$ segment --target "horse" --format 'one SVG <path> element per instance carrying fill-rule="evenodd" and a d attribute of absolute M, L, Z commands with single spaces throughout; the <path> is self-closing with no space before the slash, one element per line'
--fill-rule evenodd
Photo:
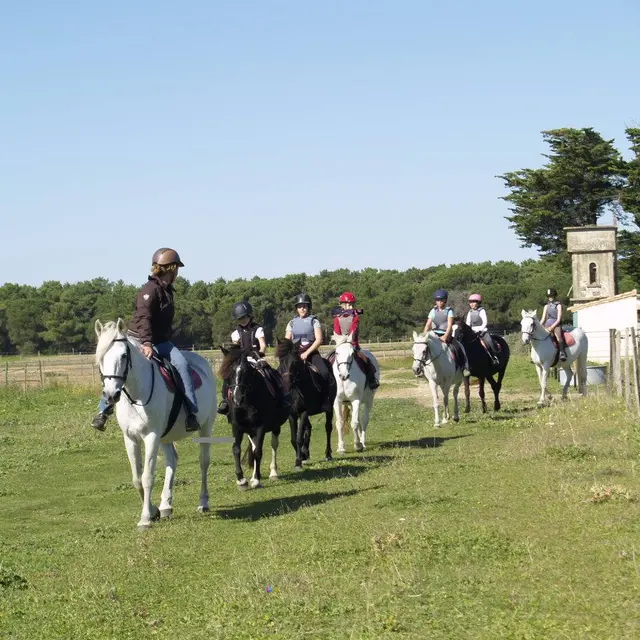
<path fill-rule="evenodd" d="M 498 411 L 501 407 L 499 396 L 504 376 L 510 357 L 510 348 L 503 338 L 495 334 L 490 334 L 495 346 L 499 364 L 494 364 L 481 340 L 481 336 L 461 319 L 457 318 L 454 324 L 453 335 L 465 348 L 470 368 L 471 375 L 479 379 L 479 395 L 482 405 L 482 412 L 486 414 L 487 408 L 484 388 L 487 379 L 494 394 L 494 410 Z M 469 378 L 464 378 L 465 398 L 465 413 L 470 413 L 470 391 Z M 498 375 L 495 381 L 493 375 Z"/>
<path fill-rule="evenodd" d="M 169 420 L 174 402 L 174 392 L 157 379 L 160 373 L 158 363 L 148 360 L 140 351 L 138 342 L 126 333 L 124 322 L 120 318 L 115 322 L 108 322 L 104 325 L 97 319 L 95 323 L 95 330 L 98 340 L 95 358 L 100 370 L 103 383 L 103 393 L 106 399 L 116 404 L 115 414 L 123 433 L 125 445 L 131 467 L 133 486 L 139 491 L 142 501 L 142 514 L 137 526 L 141 529 L 150 529 L 152 520 L 168 517 L 173 513 L 173 492 L 178 455 L 174 442 L 188 436 L 184 423 L 186 415 L 183 406 L 177 406 L 179 413 L 175 412 L 175 424 L 169 428 Z M 200 456 L 201 484 L 198 512 L 203 513 L 209 512 L 209 497 L 207 479 L 210 462 L 210 446 L 212 429 L 216 414 L 216 380 L 209 363 L 200 355 L 190 352 L 185 352 L 190 368 L 200 378 L 201 386 L 195 391 L 199 409 Z M 161 446 L 166 464 L 164 483 L 159 508 L 153 504 L 151 498 L 158 452 Z M 144 467 L 142 463 L 141 444 L 144 443 Z"/>
<path fill-rule="evenodd" d="M 439 427 L 443 424 L 447 423 L 450 417 L 449 410 L 449 390 L 453 387 L 454 414 L 453 419 L 455 423 L 459 422 L 458 392 L 463 378 L 462 368 L 456 364 L 451 348 L 443 343 L 438 335 L 430 330 L 427 334 L 418 334 L 413 331 L 413 371 L 415 376 L 419 377 L 423 375 L 428 381 L 432 396 L 435 415 L 434 426 Z M 442 388 L 444 404 L 444 417 L 441 421 L 438 405 L 438 386 Z"/>
<path fill-rule="evenodd" d="M 538 403 L 540 407 L 545 405 L 547 399 L 551 399 L 551 395 L 547 389 L 548 376 L 550 368 L 560 366 L 566 372 L 566 381 L 563 388 L 562 399 L 566 399 L 569 386 L 573 376 L 571 364 L 576 361 L 579 390 L 580 395 L 586 396 L 588 337 L 581 328 L 576 328 L 565 334 L 567 360 L 558 362 L 558 350 L 550 333 L 542 325 L 538 319 L 535 310 L 528 311 L 522 310 L 521 331 L 522 344 L 531 344 L 531 358 L 536 367 L 541 389 L 541 395 Z"/>
<path fill-rule="evenodd" d="M 229 393 L 228 397 L 229 407 L 228 420 L 232 426 L 232 432 L 234 441 L 232 449 L 234 457 L 237 486 L 242 490 L 262 487 L 260 470 L 265 434 L 271 432 L 272 456 L 269 479 L 278 479 L 277 452 L 282 424 L 287 420 L 289 413 L 289 405 L 284 401 L 281 380 L 275 379 L 279 374 L 265 363 L 258 354 L 244 352 L 240 346 L 235 345 L 229 349 L 221 348 L 224 358 L 219 371 L 220 376 L 228 383 Z M 253 468 L 253 475 L 249 484 L 243 474 L 240 455 L 242 440 L 246 433 L 250 443 L 246 451 L 247 460 Z"/>
<path fill-rule="evenodd" d="M 325 422 L 326 440 L 325 457 L 326 461 L 332 461 L 331 436 L 336 388 L 335 380 L 330 374 L 327 384 L 323 382 L 318 374 L 313 372 L 309 363 L 301 359 L 297 345 L 289 339 L 285 338 L 277 343 L 276 355 L 279 360 L 279 370 L 285 381 L 285 387 L 290 390 L 292 399 L 291 412 L 289 416 L 289 420 L 291 431 L 291 442 L 296 454 L 295 467 L 299 472 L 302 468 L 302 462 L 309 459 L 309 449 L 312 425 L 308 417 L 321 413 L 325 413 Z M 326 364 L 329 371 L 329 363 Z"/>
<path fill-rule="evenodd" d="M 332 369 L 334 377 L 336 381 L 337 391 L 333 407 L 336 418 L 336 427 L 338 435 L 338 453 L 345 453 L 345 449 L 343 437 L 343 426 L 349 416 L 349 405 L 351 409 L 351 426 L 353 430 L 355 451 L 361 451 L 366 448 L 365 437 L 375 393 L 367 384 L 367 376 L 357 364 L 353 366 L 354 360 L 357 356 L 352 343 L 352 335 L 347 336 L 334 334 L 332 339 L 336 346 Z M 374 364 L 378 377 L 379 375 L 379 365 L 375 357 L 370 352 L 365 352 L 370 361 Z"/>

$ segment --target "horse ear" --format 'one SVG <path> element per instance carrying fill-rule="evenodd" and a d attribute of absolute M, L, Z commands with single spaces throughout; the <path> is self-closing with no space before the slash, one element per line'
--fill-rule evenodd
<path fill-rule="evenodd" d="M 124 322 L 122 318 L 118 318 L 117 321 L 116 326 L 117 330 L 121 333 L 123 333 L 126 331 L 126 327 Z"/>
<path fill-rule="evenodd" d="M 97 337 L 101 337 L 100 336 L 103 330 L 103 326 L 99 319 L 96 319 L 94 327 Z"/>
<path fill-rule="evenodd" d="M 526 316 L 526 311 L 523 309 L 522 308 L 521 314 L 522 318 L 525 318 Z"/>
<path fill-rule="evenodd" d="M 330 340 L 330 342 L 337 343 L 337 334 L 334 332 L 331 337 Z"/>
<path fill-rule="evenodd" d="M 418 334 L 414 331 L 413 332 L 413 341 L 416 342 L 418 338 Z"/>
<path fill-rule="evenodd" d="M 348 334 L 348 336 L 346 338 L 346 342 L 349 342 L 347 343 L 352 344 L 353 340 L 353 336 L 352 334 Z"/>

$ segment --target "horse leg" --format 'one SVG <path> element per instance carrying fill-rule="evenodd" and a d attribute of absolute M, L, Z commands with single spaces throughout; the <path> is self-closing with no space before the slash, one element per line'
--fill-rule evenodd
<path fill-rule="evenodd" d="M 360 419 L 360 410 L 361 400 L 358 398 L 351 401 L 351 425 L 354 437 L 354 450 L 357 452 L 361 452 L 364 448 L 364 444 L 361 440 Z"/>
<path fill-rule="evenodd" d="M 309 461 L 310 455 L 310 441 L 312 429 L 312 426 L 309 415 L 307 412 L 306 422 L 304 426 L 303 433 L 303 437 L 301 451 L 301 457 L 303 464 Z"/>
<path fill-rule="evenodd" d="M 434 427 L 439 428 L 441 425 L 438 403 L 438 391 L 436 382 L 430 379 L 429 380 L 429 386 L 431 391 L 433 403 L 434 413 Z"/>
<path fill-rule="evenodd" d="M 144 467 L 142 475 L 143 503 L 141 518 L 137 525 L 139 529 L 146 529 L 151 527 L 151 521 L 160 515 L 158 508 L 152 504 L 152 492 L 160 440 L 159 434 L 151 431 L 144 439 L 145 446 Z"/>
<path fill-rule="evenodd" d="M 251 488 L 262 488 L 261 477 L 261 463 L 264 439 L 265 437 L 265 432 L 264 427 L 260 427 L 257 432 L 255 438 L 250 440 L 253 449 L 253 474 L 250 483 Z"/>
<path fill-rule="evenodd" d="M 295 469 L 297 471 L 302 471 L 302 448 L 304 436 L 305 423 L 308 419 L 306 411 L 303 411 L 300 415 L 297 424 L 296 442 L 295 446 L 296 450 Z"/>
<path fill-rule="evenodd" d="M 573 373 L 572 369 L 570 365 L 562 367 L 565 372 L 566 381 L 563 387 L 562 396 L 562 400 L 567 400 L 568 390 L 573 377 Z"/>
<path fill-rule="evenodd" d="M 460 419 L 459 412 L 459 403 L 458 398 L 460 383 L 454 383 L 452 392 L 453 396 L 454 412 L 453 419 L 455 423 L 458 423 Z"/>
<path fill-rule="evenodd" d="M 487 409 L 485 395 L 485 377 L 479 377 L 479 388 L 478 390 L 481 401 L 482 409 L 482 413 L 486 413 Z M 493 384 L 492 387 L 493 389 Z"/>
<path fill-rule="evenodd" d="M 171 516 L 173 512 L 172 502 L 173 498 L 173 491 L 175 479 L 175 474 L 179 457 L 176 449 L 174 443 L 160 443 L 162 448 L 165 460 L 165 475 L 162 494 L 161 495 L 161 501 L 159 506 L 161 519 Z"/>
<path fill-rule="evenodd" d="M 470 386 L 469 377 L 464 377 L 465 402 L 465 413 L 470 413 L 471 409 L 470 402 Z"/>
<path fill-rule="evenodd" d="M 373 394 L 372 393 L 369 401 L 362 401 L 360 411 L 360 436 L 363 449 L 366 449 L 366 431 L 368 426 L 371 407 L 371 403 L 373 398 Z"/>
<path fill-rule="evenodd" d="M 210 509 L 209 504 L 208 479 L 208 472 L 210 465 L 210 443 L 199 443 L 199 459 L 201 474 L 201 488 L 200 492 L 199 505 L 197 509 L 198 513 L 208 513 Z M 209 430 L 208 436 L 211 436 L 211 430 Z"/>
<path fill-rule="evenodd" d="M 332 408 L 325 413 L 325 426 L 326 438 L 325 461 L 332 461 L 331 436 L 332 430 L 334 409 Z"/>
<path fill-rule="evenodd" d="M 278 478 L 277 457 L 277 452 L 279 444 L 279 435 L 272 432 L 271 437 L 271 442 L 272 456 L 270 468 L 270 473 L 269 478 L 273 480 Z"/>
<path fill-rule="evenodd" d="M 244 490 L 248 488 L 248 481 L 244 476 L 241 461 L 241 448 L 243 433 L 238 429 L 234 435 L 234 442 L 232 448 L 234 459 L 237 485 L 239 489 Z"/>
<path fill-rule="evenodd" d="M 499 383 L 494 380 L 492 374 L 489 374 L 487 378 L 493 392 L 494 396 L 494 410 L 500 410 L 500 403 L 499 399 L 500 387 Z"/>
<path fill-rule="evenodd" d="M 131 467 L 132 475 L 132 484 L 138 491 L 142 500 L 144 500 L 144 493 L 141 480 L 142 470 L 142 462 L 140 442 L 124 434 L 124 440 L 127 453 Z"/>
<path fill-rule="evenodd" d="M 336 397 L 334 404 L 334 413 L 336 420 L 336 427 L 338 442 L 337 452 L 342 454 L 345 453 L 345 449 L 343 435 L 343 415 L 342 411 L 343 403 Z"/>
<path fill-rule="evenodd" d="M 549 396 L 547 389 L 547 383 L 549 371 L 548 364 L 547 366 L 537 365 L 541 389 L 541 395 L 538 404 L 539 407 L 545 406 L 547 400 L 547 396 Z"/>
<path fill-rule="evenodd" d="M 442 424 L 448 423 L 450 418 L 449 405 L 449 399 L 450 383 L 442 384 L 443 396 L 443 404 L 444 406 Z"/>
<path fill-rule="evenodd" d="M 294 414 L 290 414 L 289 418 L 289 422 L 291 435 L 291 443 L 294 450 L 297 455 L 297 440 L 298 420 L 298 416 Z"/>
<path fill-rule="evenodd" d="M 579 393 L 583 396 L 587 396 L 587 355 L 586 351 L 579 355 L 576 361 L 576 368 L 578 380 Z"/>

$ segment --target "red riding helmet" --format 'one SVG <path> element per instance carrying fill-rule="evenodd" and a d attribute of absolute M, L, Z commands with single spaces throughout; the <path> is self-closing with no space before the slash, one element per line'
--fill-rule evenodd
<path fill-rule="evenodd" d="M 339 301 L 341 303 L 354 303 L 356 302 L 356 298 L 354 294 L 350 292 L 345 292 L 340 296 Z"/>

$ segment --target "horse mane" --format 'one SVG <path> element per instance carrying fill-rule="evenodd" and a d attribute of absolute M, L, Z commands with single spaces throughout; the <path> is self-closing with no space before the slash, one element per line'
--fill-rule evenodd
<path fill-rule="evenodd" d="M 98 366 L 115 339 L 124 337 L 126 335 L 118 330 L 117 323 L 110 320 L 109 322 L 105 323 L 99 337 L 96 352 L 95 361 Z"/>
<path fill-rule="evenodd" d="M 348 341 L 350 336 L 346 335 L 337 334 L 333 333 L 331 340 L 335 343 L 336 347 L 341 345 Z"/>
<path fill-rule="evenodd" d="M 243 355 L 243 351 L 240 345 L 234 345 L 228 349 L 219 368 L 219 374 L 222 379 L 227 379 L 236 368 Z"/>

